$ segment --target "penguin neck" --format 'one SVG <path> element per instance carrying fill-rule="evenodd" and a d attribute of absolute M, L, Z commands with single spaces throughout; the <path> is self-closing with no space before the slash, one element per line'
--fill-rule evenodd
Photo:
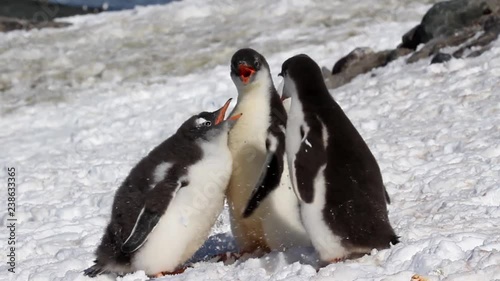
<path fill-rule="evenodd" d="M 197 142 L 199 145 L 208 144 L 206 145 L 219 146 L 226 146 L 227 144 L 228 135 L 228 131 L 227 129 L 223 129 L 223 131 L 216 132 L 215 135 L 211 136 L 207 139 L 201 138 L 197 140 Z"/>
<path fill-rule="evenodd" d="M 237 104 L 241 104 L 250 102 L 251 104 L 256 100 L 266 100 L 267 103 L 269 103 L 274 87 L 270 76 L 261 74 L 262 76 L 258 77 L 254 82 L 250 84 L 245 86 L 241 86 L 237 88 L 238 92 Z"/>
<path fill-rule="evenodd" d="M 257 144 L 265 149 L 265 140 L 270 123 L 271 101 L 271 95 L 274 94 L 272 81 L 270 79 L 256 79 L 252 84 L 245 87 L 238 87 L 238 102 L 230 116 L 232 116 L 236 114 L 243 113 L 242 117 L 237 122 L 230 132 L 230 143 L 231 149 L 237 151 L 246 143 L 253 143 Z"/>

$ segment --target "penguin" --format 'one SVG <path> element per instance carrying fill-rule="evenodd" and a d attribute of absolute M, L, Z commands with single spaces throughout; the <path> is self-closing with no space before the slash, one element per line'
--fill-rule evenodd
<path fill-rule="evenodd" d="M 230 98 L 223 107 L 213 112 L 203 112 L 193 116 L 183 123 L 176 133 L 155 148 L 132 169 L 115 194 L 110 221 L 95 253 L 97 258 L 94 265 L 84 271 L 84 275 L 94 277 L 103 273 L 113 273 L 121 275 L 140 270 L 151 276 L 162 276 L 163 272 L 173 273 L 181 271 L 180 265 L 190 258 L 206 239 L 212 227 L 223 208 L 226 188 L 232 171 L 232 157 L 228 147 L 228 132 L 242 114 L 237 114 L 226 120 L 223 120 L 231 100 Z"/>
<path fill-rule="evenodd" d="M 366 143 L 341 108 L 331 96 L 324 82 L 320 68 L 309 56 L 302 54 L 287 59 L 282 65 L 280 76 L 284 76 L 283 98 L 292 98 L 287 122 L 286 147 L 292 184 L 300 203 L 300 212 L 303 224 L 322 262 L 331 263 L 350 258 L 356 258 L 370 253 L 372 249 L 384 249 L 399 242 L 399 238 L 395 233 L 389 221 L 387 207 L 389 200 L 378 164 Z"/>
<path fill-rule="evenodd" d="M 240 253 L 248 253 L 259 254 L 274 250 L 284 250 L 296 246 L 310 246 L 310 242 L 306 232 L 300 221 L 298 200 L 293 191 L 289 177 L 285 153 L 285 130 L 287 114 L 273 83 L 269 66 L 263 55 L 250 48 L 244 48 L 235 52 L 231 59 L 230 68 L 230 75 L 238 93 L 237 103 L 230 116 L 243 115 L 229 133 L 229 148 L 233 157 L 233 171 L 226 194 L 229 208 L 231 229 Z M 259 191 L 253 202 L 248 202 L 257 185 Z M 246 211 L 248 203 L 251 210 Z"/>

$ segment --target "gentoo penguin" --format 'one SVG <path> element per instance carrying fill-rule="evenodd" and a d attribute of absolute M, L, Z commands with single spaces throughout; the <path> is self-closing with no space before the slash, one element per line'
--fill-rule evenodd
<path fill-rule="evenodd" d="M 237 103 L 231 115 L 243 114 L 229 134 L 229 145 L 233 158 L 233 173 L 230 180 L 227 192 L 227 200 L 229 207 L 231 227 L 237 245 L 241 253 L 261 253 L 270 250 L 282 250 L 294 246 L 306 246 L 311 245 L 309 239 L 300 221 L 298 201 L 293 191 L 288 174 L 287 164 L 284 158 L 284 135 L 286 123 L 286 113 L 274 86 L 267 61 L 263 56 L 253 49 L 245 48 L 237 51 L 232 57 L 230 67 L 230 74 L 238 92 L 238 98 Z M 243 212 L 246 207 L 251 194 L 258 181 L 262 183 L 264 193 L 253 202 L 254 207 L 259 206 L 249 217 L 243 216 Z M 263 171 L 266 176 L 259 179 Z"/>
<path fill-rule="evenodd" d="M 190 258 L 206 239 L 212 226 L 223 207 L 225 192 L 232 170 L 232 158 L 228 146 L 228 132 L 241 115 L 235 115 L 224 122 L 224 115 L 230 103 L 229 99 L 224 106 L 215 112 L 203 112 L 190 118 L 181 125 L 177 132 L 154 149 L 135 166 L 115 194 L 110 222 L 96 251 L 95 265 L 85 270 L 84 274 L 93 277 L 102 273 L 111 273 L 124 274 L 140 270 L 151 276 L 161 275 L 162 272 L 176 272 L 181 264 Z"/>
<path fill-rule="evenodd" d="M 315 248 L 323 262 L 333 262 L 348 258 L 353 258 L 369 253 L 373 248 L 380 249 L 388 248 L 392 244 L 398 243 L 398 239 L 388 219 L 387 205 L 389 201 L 378 164 L 367 145 L 343 111 L 330 95 L 324 82 L 320 68 L 309 56 L 301 54 L 290 58 L 283 63 L 280 75 L 284 77 L 283 96 L 292 98 L 287 124 L 286 139 L 286 149 L 293 186 L 300 202 L 302 220 Z"/>

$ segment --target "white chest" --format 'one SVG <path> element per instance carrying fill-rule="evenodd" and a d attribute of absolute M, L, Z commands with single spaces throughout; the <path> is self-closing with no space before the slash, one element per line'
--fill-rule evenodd
<path fill-rule="evenodd" d="M 212 226 L 223 207 L 225 190 L 231 174 L 232 160 L 231 154 L 227 146 L 227 135 L 219 140 L 201 145 L 204 152 L 202 160 L 187 168 L 188 172 L 184 179 L 188 181 L 188 185 L 180 189 L 170 203 L 166 211 L 144 245 L 135 255 L 132 262 L 132 268 L 145 270 L 147 274 L 153 274 L 163 271 L 172 271 L 179 265 L 191 257 L 207 237 Z"/>
<path fill-rule="evenodd" d="M 250 145 L 261 150 L 265 150 L 265 143 L 267 135 L 267 131 L 270 125 L 270 108 L 269 99 L 267 98 L 268 92 L 265 96 L 263 93 L 257 93 L 252 96 L 246 97 L 241 99 L 231 114 L 233 115 L 241 113 L 243 114 L 230 132 L 229 137 L 229 146 L 233 155 L 240 151 L 244 147 Z"/>

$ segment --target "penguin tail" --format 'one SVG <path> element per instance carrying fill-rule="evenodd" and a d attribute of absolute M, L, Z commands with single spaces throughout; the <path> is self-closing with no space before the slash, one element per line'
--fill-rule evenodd
<path fill-rule="evenodd" d="M 395 235 L 391 238 L 390 242 L 392 245 L 396 245 L 396 244 L 400 243 L 400 236 Z"/>
<path fill-rule="evenodd" d="M 386 189 L 385 192 L 385 196 L 386 202 L 387 204 L 391 204 L 391 200 L 389 195 Z"/>
<path fill-rule="evenodd" d="M 93 278 L 99 275 L 107 273 L 107 272 L 104 268 L 104 267 L 96 263 L 92 266 L 88 268 L 83 271 L 84 276 L 87 276 Z"/>

